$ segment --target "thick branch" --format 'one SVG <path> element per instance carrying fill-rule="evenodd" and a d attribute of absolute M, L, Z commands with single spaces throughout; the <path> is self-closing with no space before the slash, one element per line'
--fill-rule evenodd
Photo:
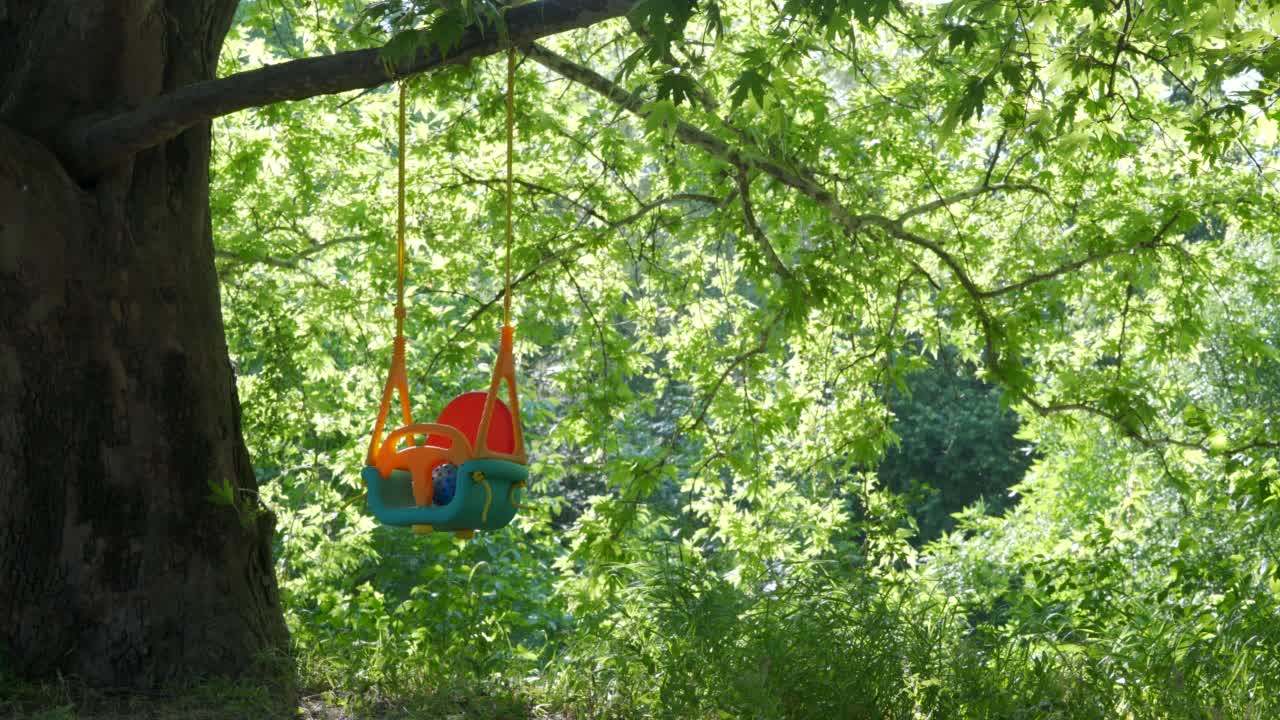
<path fill-rule="evenodd" d="M 61 144 L 60 152 L 73 174 L 86 179 L 138 152 L 174 137 L 193 125 L 247 108 L 382 85 L 392 79 L 383 65 L 376 48 L 292 61 L 180 88 L 141 107 L 107 118 L 86 118 L 72 123 Z M 507 11 L 506 22 L 512 42 L 520 46 L 544 37 L 625 15 L 635 0 L 539 0 Z M 465 32 L 457 45 L 447 53 L 420 51 L 415 59 L 403 62 L 394 72 L 401 77 L 463 63 L 501 50 L 499 34 L 492 25 L 474 25 Z"/>

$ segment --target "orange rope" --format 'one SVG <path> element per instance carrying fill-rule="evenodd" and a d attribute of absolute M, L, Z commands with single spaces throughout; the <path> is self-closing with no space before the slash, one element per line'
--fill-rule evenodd
<path fill-rule="evenodd" d="M 405 302 L 405 198 L 407 145 L 406 140 L 406 84 L 402 80 L 399 89 L 398 142 L 397 267 L 397 298 L 395 310 L 395 335 L 392 361 L 367 455 L 367 465 L 374 465 L 381 442 L 387 416 L 390 410 L 392 392 L 398 390 L 402 417 L 405 425 L 411 424 L 412 420 L 405 366 L 405 350 L 404 323 L 406 315 Z"/>
<path fill-rule="evenodd" d="M 395 313 L 396 319 L 396 333 L 397 343 L 402 343 L 405 314 L 405 222 L 406 149 L 406 84 L 402 81 L 399 85 L 398 156 L 398 206 L 397 229 L 397 301 Z"/>
<path fill-rule="evenodd" d="M 514 85 L 516 62 L 516 51 L 513 46 L 508 52 L 506 103 L 506 195 L 505 200 L 506 228 L 504 314 L 504 326 L 510 326 L 511 309 L 511 249 L 513 242 L 513 223 L 512 218 L 514 134 Z"/>
<path fill-rule="evenodd" d="M 405 305 L 406 163 L 407 151 L 406 130 L 407 86 L 402 80 L 399 90 L 398 141 L 397 254 L 397 295 L 395 313 L 395 342 L 392 363 L 368 454 L 370 466 L 374 463 L 390 406 L 392 390 L 399 390 L 405 426 L 412 424 L 407 388 L 407 374 L 405 370 L 405 348 L 404 325 L 406 313 Z M 504 323 L 502 345 L 478 434 L 477 449 L 484 447 L 498 382 L 505 377 L 508 381 L 511 409 L 514 414 L 518 453 L 523 457 L 523 442 L 520 431 L 518 402 L 515 391 L 514 369 L 510 357 L 511 335 L 511 293 L 512 287 L 511 254 L 513 242 L 514 148 L 514 92 L 516 61 L 516 51 L 513 46 L 508 52 L 506 102 L 505 253 Z"/>

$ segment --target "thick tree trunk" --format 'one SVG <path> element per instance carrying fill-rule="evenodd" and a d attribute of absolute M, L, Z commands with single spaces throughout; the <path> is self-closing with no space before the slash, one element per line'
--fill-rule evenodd
<path fill-rule="evenodd" d="M 283 647 L 286 639 L 273 573 L 270 516 L 257 512 L 254 479 L 239 427 L 238 405 L 220 314 L 208 208 L 209 129 L 203 124 L 114 168 L 85 188 L 73 182 L 51 148 L 72 118 L 121 111 L 175 87 L 211 78 L 236 0 L 21 0 L 0 4 L 0 234 L 0 649 L 31 675 L 59 670 L 98 684 L 148 685 L 179 676 L 243 672 L 260 651 Z M 210 485 L 235 487 L 237 508 L 210 502 Z"/>

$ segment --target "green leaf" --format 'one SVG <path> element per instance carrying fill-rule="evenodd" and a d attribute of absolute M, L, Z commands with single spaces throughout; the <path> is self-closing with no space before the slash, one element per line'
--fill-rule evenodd
<path fill-rule="evenodd" d="M 461 40 L 472 19 L 460 10 L 450 9 L 437 16 L 428 28 L 422 39 L 426 47 L 437 51 L 442 55 L 449 53 Z"/>
<path fill-rule="evenodd" d="M 714 36 L 717 41 L 723 39 L 725 28 L 720 3 L 714 1 L 707 3 L 704 12 L 706 23 L 704 33 Z"/>
<path fill-rule="evenodd" d="M 966 24 L 954 24 L 952 25 L 944 25 L 944 31 L 947 38 L 948 48 L 953 49 L 959 47 L 964 51 L 968 51 L 977 45 L 978 41 L 978 33 L 977 28 L 972 25 Z"/>
<path fill-rule="evenodd" d="M 682 38 L 686 27 L 693 14 L 696 4 L 693 0 L 641 0 L 631 9 L 630 18 L 647 32 L 646 46 L 650 58 L 658 62 L 667 55 L 673 42 Z"/>
<path fill-rule="evenodd" d="M 852 0 L 851 4 L 853 15 L 864 25 L 872 27 L 880 20 L 888 16 L 894 5 L 892 0 Z"/>
<path fill-rule="evenodd" d="M 769 82 L 768 74 L 769 70 L 768 66 L 756 66 L 743 71 L 730 85 L 731 108 L 737 109 L 750 97 L 754 97 L 757 104 L 763 106 L 766 88 Z"/>
<path fill-rule="evenodd" d="M 646 129 L 650 132 L 670 136 L 674 131 L 680 119 L 674 103 L 670 100 L 657 100 L 643 105 L 640 111 L 644 117 Z"/>
<path fill-rule="evenodd" d="M 657 81 L 657 99 L 670 101 L 677 106 L 687 101 L 696 100 L 698 93 L 697 84 L 687 75 L 673 70 L 660 76 Z"/>
<path fill-rule="evenodd" d="M 235 495 L 234 488 L 229 479 L 223 479 L 221 483 L 214 480 L 209 480 L 208 484 L 210 492 L 206 500 L 215 505 L 229 507 L 234 507 L 235 503 Z"/>
<path fill-rule="evenodd" d="M 402 31 L 393 36 L 384 46 L 379 49 L 379 58 L 384 66 L 394 67 L 413 58 L 418 50 L 429 46 L 427 31 L 419 29 L 412 29 Z"/>
<path fill-rule="evenodd" d="M 986 94 L 993 84 L 990 76 L 979 77 L 973 76 L 968 79 L 962 92 L 951 101 L 944 114 L 943 133 L 948 136 L 953 133 L 958 125 L 962 125 L 981 113 L 984 105 Z"/>

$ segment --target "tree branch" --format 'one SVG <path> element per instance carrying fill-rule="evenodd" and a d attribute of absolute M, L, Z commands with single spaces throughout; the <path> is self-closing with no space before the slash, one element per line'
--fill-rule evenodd
<path fill-rule="evenodd" d="M 922 214 L 926 214 L 947 206 L 988 193 L 1023 191 L 1031 192 L 1048 197 L 1052 197 L 1046 190 L 1034 184 L 1001 182 L 994 184 L 985 184 L 911 208 L 899 215 L 897 219 L 899 223 Z"/>
<path fill-rule="evenodd" d="M 932 239 L 913 232 L 904 226 L 905 220 L 981 194 L 1000 191 L 1027 191 L 1049 196 L 1043 189 L 1027 184 L 1003 182 L 993 185 L 986 181 L 978 187 L 907 210 L 897 219 L 874 213 L 855 214 L 848 209 L 803 166 L 786 166 L 762 153 L 734 148 L 719 138 L 684 121 L 675 120 L 675 137 L 732 166 L 739 174 L 754 168 L 809 197 L 824 209 L 851 235 L 874 227 L 891 238 L 922 248 L 937 258 L 959 282 L 972 305 L 983 335 L 987 367 L 999 377 L 1003 364 L 995 346 L 1000 327 L 984 300 L 1027 288 L 1110 256 L 1134 251 L 1130 248 L 1092 254 L 1011 284 L 987 290 L 978 287 L 957 256 Z M 527 49 L 528 56 L 557 73 L 591 90 L 638 117 L 646 118 L 643 99 L 590 69 L 577 64 L 536 44 Z M 1040 415 L 1074 411 L 1093 414 L 1108 420 L 1128 436 L 1148 447 L 1171 445 L 1209 450 L 1202 442 L 1145 434 L 1120 414 L 1087 402 L 1043 404 L 1028 391 L 1015 389 L 1015 394 Z M 710 403 L 729 374 L 749 358 L 763 352 L 768 339 L 767 331 L 760 344 L 735 357 L 715 383 L 689 428 L 678 428 L 665 444 L 667 451 L 658 457 L 653 467 L 659 467 L 670 456 L 670 447 L 682 433 L 693 430 L 704 421 Z M 1263 439 L 1252 439 L 1222 451 L 1228 454 L 1280 447 L 1280 442 Z M 1161 246 L 1163 236 L 1171 229 L 1179 214 L 1175 210 L 1140 248 L 1151 249 Z M 911 262 L 935 288 L 939 287 L 917 263 Z"/>
<path fill-rule="evenodd" d="M 535 182 L 519 178 L 513 178 L 513 183 L 527 189 L 557 198 L 573 206 L 586 215 L 597 220 L 606 225 L 610 223 L 609 219 L 593 207 L 567 195 L 562 192 Z M 501 177 L 487 178 L 475 177 L 459 167 L 453 167 L 453 172 L 463 178 L 463 182 L 440 186 L 437 190 L 450 190 L 467 185 L 483 185 L 487 187 L 505 187 L 506 179 Z"/>
<path fill-rule="evenodd" d="M 654 209 L 668 205 L 683 202 L 701 203 L 715 207 L 719 207 L 724 204 L 725 199 L 702 193 L 685 192 L 663 197 L 643 204 L 635 211 L 615 221 L 609 221 L 606 226 L 610 229 L 616 229 L 633 223 L 645 216 Z"/>
<path fill-rule="evenodd" d="M 791 271 L 780 258 L 756 219 L 752 202 L 750 196 L 750 179 L 747 172 L 744 168 L 738 168 L 737 179 L 739 187 L 739 193 L 745 221 L 747 225 L 775 272 L 783 278 L 791 278 Z"/>
<path fill-rule="evenodd" d="M 900 220 L 873 213 L 854 214 L 814 178 L 811 170 L 803 167 L 788 167 L 764 155 L 738 150 L 719 138 L 682 120 L 676 120 L 674 129 L 676 137 L 687 144 L 700 148 L 738 170 L 757 169 L 808 197 L 826 210 L 835 222 L 851 235 L 876 227 L 887 236 L 928 251 L 942 262 L 961 285 L 971 304 L 983 337 L 986 366 L 999 378 L 1003 363 L 997 345 L 998 323 L 986 305 L 984 291 L 979 288 L 958 258 L 936 241 L 908 230 Z M 577 64 L 535 43 L 525 51 L 528 56 L 554 72 L 593 91 L 637 116 L 645 118 L 644 100 L 590 69 Z M 903 215 L 904 219 L 988 192 L 1006 190 L 1045 191 L 1030 185 L 1011 183 L 1001 183 L 997 185 L 986 185 L 946 198 L 942 198 L 908 211 Z"/>
<path fill-rule="evenodd" d="M 293 270 L 299 270 L 298 260 L 279 258 L 266 254 L 257 256 L 251 254 L 219 249 L 214 250 L 215 257 L 232 261 L 238 264 L 261 264 L 282 269 Z"/>
<path fill-rule="evenodd" d="M 674 133 L 682 142 L 702 149 L 718 159 L 736 168 L 755 168 L 819 202 L 843 225 L 857 227 L 859 223 L 835 199 L 828 190 L 807 174 L 794 171 L 767 157 L 742 152 L 710 133 L 682 120 L 676 120 Z M 642 109 L 645 103 L 642 97 L 633 95 L 617 84 L 601 75 L 537 44 L 531 44 L 525 51 L 529 57 L 562 76 L 593 91 L 622 108 L 643 119 L 649 114 Z"/>
<path fill-rule="evenodd" d="M 980 185 L 984 187 L 990 185 L 991 177 L 995 167 L 999 160 L 1001 153 L 1004 148 L 1008 133 L 1007 127 L 1001 134 L 991 155 L 986 168 L 983 179 Z"/>
<path fill-rule="evenodd" d="M 587 248 L 609 233 L 636 222 L 655 209 L 677 201 L 686 201 L 719 204 L 722 199 L 695 193 L 679 193 L 658 199 L 645 205 L 621 220 L 610 222 L 592 235 L 582 239 L 558 251 L 545 249 L 535 265 L 527 268 L 512 280 L 511 286 L 513 290 L 532 279 L 547 267 L 557 264 L 572 264 L 565 258 Z M 462 333 L 487 311 L 498 303 L 504 297 L 504 290 L 500 288 L 486 301 L 476 307 L 439 347 L 428 362 L 424 376 L 430 377 L 444 349 L 453 344 Z M 587 216 L 582 216 L 572 230 L 559 234 L 542 244 L 546 247 L 556 240 L 580 229 L 587 221 Z"/>
<path fill-rule="evenodd" d="M 1116 249 L 1092 253 L 1048 270 L 1031 274 L 1019 281 L 982 291 L 978 294 L 983 298 L 989 298 L 1020 291 L 1035 284 L 1049 280 L 1075 271 L 1087 265 L 1116 256 L 1132 252 L 1134 248 L 1122 247 Z M 1137 247 L 1145 249 L 1153 249 L 1163 246 L 1163 238 L 1182 212 L 1175 210 L 1156 231 L 1151 239 L 1142 243 Z"/>
<path fill-rule="evenodd" d="M 179 88 L 140 107 L 109 117 L 82 118 L 71 123 L 60 144 L 59 152 L 72 174 L 88 179 L 133 154 L 177 136 L 191 126 L 247 108 L 382 85 L 394 79 L 383 66 L 377 48 L 291 61 Z M 635 0 L 540 0 L 510 9 L 505 16 L 511 42 L 519 46 L 540 38 L 621 16 L 629 11 Z M 490 23 L 481 23 L 467 29 L 455 47 L 446 53 L 422 51 L 394 69 L 394 78 L 416 74 L 490 55 L 501 49 L 498 30 Z"/>
<path fill-rule="evenodd" d="M 813 178 L 813 173 L 806 168 L 791 169 L 765 156 L 740 151 L 717 137 L 682 120 L 675 120 L 675 136 L 685 143 L 699 148 L 740 170 L 752 168 L 762 171 L 783 184 L 799 191 L 824 208 L 847 233 L 853 235 L 869 227 L 879 228 L 889 236 L 929 251 L 941 260 L 955 276 L 969 296 L 983 331 L 989 364 L 994 371 L 999 369 L 999 361 L 995 344 L 995 323 L 983 302 L 981 291 L 955 256 L 948 252 L 937 242 L 908 231 L 900 222 L 879 214 L 853 214 L 828 190 Z M 534 43 L 525 51 L 528 56 L 554 72 L 593 91 L 642 119 L 649 114 L 643 110 L 644 100 L 587 67 L 584 67 Z"/>

